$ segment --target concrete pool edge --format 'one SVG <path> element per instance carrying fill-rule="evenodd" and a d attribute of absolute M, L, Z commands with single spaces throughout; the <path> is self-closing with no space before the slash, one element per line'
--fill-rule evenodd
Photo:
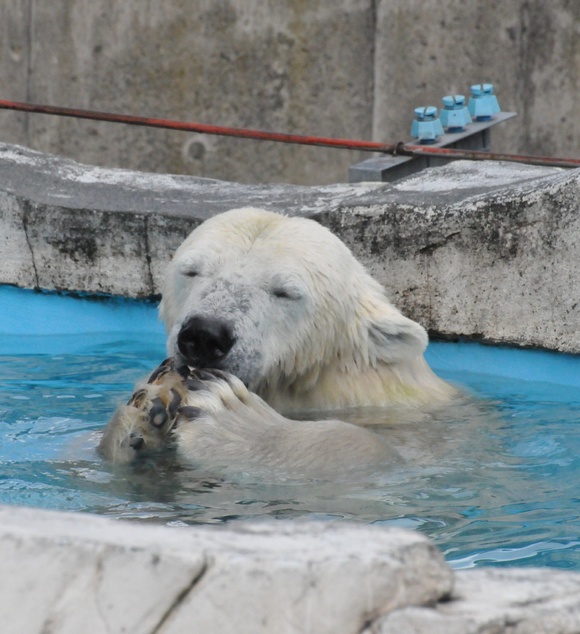
<path fill-rule="evenodd" d="M 575 353 L 580 353 L 580 304 L 577 300 L 580 271 L 580 170 L 565 170 L 500 163 L 455 162 L 391 183 L 338 184 L 320 187 L 285 185 L 245 185 L 186 176 L 150 174 L 89 166 L 15 146 L 0 144 L 0 242 L 4 256 L 0 262 L 0 282 L 28 288 L 56 289 L 137 297 L 157 295 L 162 272 L 173 251 L 187 234 L 208 216 L 238 206 L 257 206 L 294 215 L 306 215 L 322 223 L 342 238 L 386 289 L 396 306 L 436 335 Z"/>
<path fill-rule="evenodd" d="M 397 306 L 435 333 L 577 353 L 580 349 L 577 291 L 580 279 L 576 263 L 580 254 L 579 172 L 456 164 L 390 185 L 341 185 L 313 188 L 286 186 L 245 186 L 188 177 L 170 177 L 96 168 L 0 144 L 0 242 L 5 256 L 0 264 L 0 282 L 14 285 L 144 297 L 157 292 L 162 268 L 181 239 L 205 217 L 228 208 L 249 204 L 313 217 L 334 230 L 385 285 Z M 190 554 L 187 544 L 213 544 L 212 555 L 249 575 L 230 589 L 222 604 L 204 601 L 212 626 L 228 615 L 230 631 L 242 631 L 250 606 L 253 618 L 271 603 L 289 631 L 304 632 L 309 623 L 326 623 L 346 595 L 350 630 L 328 621 L 337 631 L 376 632 L 453 632 L 512 631 L 516 622 L 523 632 L 577 632 L 580 628 L 579 575 L 547 569 L 484 569 L 454 573 L 457 601 L 430 599 L 431 605 L 411 603 L 381 616 L 369 601 L 387 581 L 377 574 L 375 588 L 362 579 L 352 591 L 335 596 L 343 581 L 349 587 L 355 555 L 338 574 L 334 556 L 328 556 L 323 577 L 313 577 L 311 558 L 296 563 L 292 573 L 301 580 L 302 622 L 281 599 L 285 592 L 275 583 L 256 586 L 255 579 L 280 579 L 262 556 L 267 539 L 278 540 L 280 531 L 294 532 L 288 556 L 301 540 L 310 547 L 325 543 L 323 528 L 273 527 L 269 538 L 262 535 L 239 551 L 232 544 L 237 533 L 252 532 L 248 525 L 228 529 L 223 540 L 214 528 L 187 530 L 187 538 L 175 541 L 171 527 L 143 527 L 85 515 L 6 507 L 0 510 L 0 530 L 8 564 L 0 577 L 0 584 L 13 593 L 0 592 L 4 623 L 22 623 L 18 619 L 40 618 L 39 631 L 105 631 L 105 616 L 112 613 L 124 625 L 133 617 L 133 631 L 171 632 L 188 614 L 184 607 L 205 577 L 206 564 Z M 388 529 L 324 525 L 324 529 L 344 536 L 349 548 L 355 531 L 380 531 L 375 533 L 360 532 L 360 554 L 368 567 L 375 559 L 374 540 L 396 540 Z M 148 631 L 140 627 L 151 612 L 138 588 L 147 581 L 151 597 L 159 596 L 168 578 L 181 580 L 157 607 L 157 619 Z M 67 591 L 34 612 L 22 599 L 40 597 L 58 581 Z M 171 542 L 170 565 L 156 569 L 164 548 L 144 535 L 143 528 Z M 432 546 L 427 549 L 434 559 L 422 562 L 445 580 L 440 557 Z M 406 570 L 409 580 L 431 576 L 414 563 Z M 88 598 L 96 621 L 90 625 L 84 602 Z M 269 631 L 267 619 L 246 631 Z M 331 592 L 321 581 L 330 577 L 335 583 Z M 39 557 L 54 548 L 59 556 Z M 392 578 L 387 565 L 380 574 Z M 394 561 L 407 561 L 401 552 Z"/>
<path fill-rule="evenodd" d="M 522 632 L 577 632 L 580 627 L 580 574 L 544 569 L 485 569 L 451 572 L 434 546 L 422 535 L 402 529 L 343 524 L 287 522 L 243 523 L 221 527 L 175 528 L 129 523 L 91 515 L 0 506 L 0 546 L 3 564 L 0 599 L 0 615 L 7 634 L 26 632 L 116 632 L 161 633 L 192 631 L 225 633 L 296 632 L 400 633 L 406 631 L 447 634 L 484 631 L 507 632 L 517 623 Z"/>

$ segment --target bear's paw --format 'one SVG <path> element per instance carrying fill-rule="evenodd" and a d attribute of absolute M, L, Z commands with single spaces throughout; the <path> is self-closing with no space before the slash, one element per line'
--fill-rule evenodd
<path fill-rule="evenodd" d="M 216 369 L 195 369 L 184 365 L 178 366 L 173 358 L 169 358 L 153 371 L 144 383 L 138 385 L 126 405 L 119 407 L 104 431 L 98 450 L 100 455 L 114 463 L 129 463 L 139 456 L 179 443 L 182 431 L 191 443 L 211 430 L 225 413 L 232 413 L 249 402 L 250 395 L 243 383 L 235 377 Z"/>

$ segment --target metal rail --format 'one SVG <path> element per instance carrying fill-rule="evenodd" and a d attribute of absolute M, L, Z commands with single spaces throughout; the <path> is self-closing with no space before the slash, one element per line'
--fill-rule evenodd
<path fill-rule="evenodd" d="M 580 167 L 580 159 L 493 153 L 468 150 L 454 149 L 399 143 L 385 143 L 347 139 L 299 135 L 220 126 L 119 114 L 29 103 L 0 100 L 0 109 L 3 109 L 117 123 L 233 137 L 350 150 L 377 152 L 394 155 L 415 156 L 439 156 L 443 158 L 477 160 L 496 160 L 538 165 L 573 168 Z"/>

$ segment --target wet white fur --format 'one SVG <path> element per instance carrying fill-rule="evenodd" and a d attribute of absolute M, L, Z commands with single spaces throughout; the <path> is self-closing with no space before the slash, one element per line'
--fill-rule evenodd
<path fill-rule="evenodd" d="M 169 356 L 179 357 L 175 341 L 182 324 L 193 315 L 224 318 L 232 325 L 237 341 L 220 368 L 236 376 L 208 381 L 205 390 L 188 391 L 177 373 L 171 372 L 155 383 L 136 386 L 147 390 L 146 402 L 121 407 L 106 429 L 98 451 L 113 462 L 130 462 L 138 453 L 128 444 L 131 432 L 141 435 L 148 450 L 164 446 L 168 438 L 174 439 L 181 461 L 212 470 L 258 473 L 283 476 L 338 477 L 360 470 L 373 470 L 398 463 L 399 454 L 388 446 L 387 437 L 339 420 L 295 421 L 281 415 L 309 411 L 321 411 L 364 406 L 418 409 L 447 402 L 455 391 L 432 373 L 422 356 L 427 344 L 426 330 L 391 306 L 383 290 L 338 238 L 313 220 L 287 217 L 257 209 L 239 209 L 216 216 L 196 229 L 179 248 L 166 273 L 160 312 L 167 328 Z M 203 411 L 190 419 L 184 414 L 160 431 L 150 424 L 148 414 L 154 397 L 169 403 L 172 389 L 180 391 L 183 405 L 197 407 Z"/>
<path fill-rule="evenodd" d="M 143 438 L 148 452 L 162 448 L 170 439 L 175 445 L 181 462 L 214 473 L 249 473 L 274 479 L 300 477 L 338 479 L 347 479 L 355 474 L 372 473 L 400 463 L 400 454 L 388 445 L 387 439 L 365 429 L 337 420 L 301 421 L 290 420 L 277 413 L 258 396 L 248 391 L 240 380 L 232 375 L 225 379 L 216 378 L 201 382 L 206 388 L 193 391 L 186 389 L 177 372 L 171 372 L 154 383 L 142 383 L 136 386 L 147 394 L 137 404 L 121 406 L 105 430 L 99 446 L 99 453 L 112 462 L 123 464 L 131 462 L 137 455 L 128 442 L 133 433 Z M 149 412 L 153 399 L 162 399 L 166 404 L 172 399 L 171 388 L 181 393 L 182 406 L 175 420 L 158 429 L 149 424 Z M 183 405 L 196 408 L 194 417 L 188 419 L 188 409 Z"/>
<path fill-rule="evenodd" d="M 176 338 L 181 325 L 190 315 L 219 316 L 233 323 L 237 340 L 222 368 L 236 375 L 276 410 L 287 413 L 361 406 L 388 406 L 394 404 L 428 404 L 449 400 L 453 390 L 433 374 L 423 358 L 428 336 L 419 324 L 405 317 L 389 302 L 381 285 L 370 276 L 343 243 L 328 230 L 312 220 L 285 216 L 258 209 L 244 208 L 221 214 L 207 221 L 194 231 L 178 249 L 165 275 L 160 312 L 168 334 L 168 354 L 177 355 Z M 278 298 L 275 292 L 283 290 L 289 298 Z"/>

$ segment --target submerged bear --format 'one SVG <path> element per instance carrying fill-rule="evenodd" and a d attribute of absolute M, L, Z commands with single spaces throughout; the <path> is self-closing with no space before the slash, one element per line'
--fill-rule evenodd
<path fill-rule="evenodd" d="M 159 311 L 167 329 L 169 358 L 137 389 L 127 405 L 120 407 L 105 430 L 98 451 L 113 462 L 129 462 L 140 455 L 172 445 L 181 461 L 208 469 L 327 477 L 341 471 L 374 469 L 398 459 L 385 436 L 348 422 L 324 419 L 325 412 L 358 408 L 420 408 L 448 402 L 455 390 L 436 376 L 422 357 L 428 341 L 425 330 L 393 307 L 380 286 L 335 235 L 314 221 L 246 207 L 223 213 L 203 223 L 181 244 L 166 272 Z M 298 420 L 308 412 L 313 420 Z"/>

